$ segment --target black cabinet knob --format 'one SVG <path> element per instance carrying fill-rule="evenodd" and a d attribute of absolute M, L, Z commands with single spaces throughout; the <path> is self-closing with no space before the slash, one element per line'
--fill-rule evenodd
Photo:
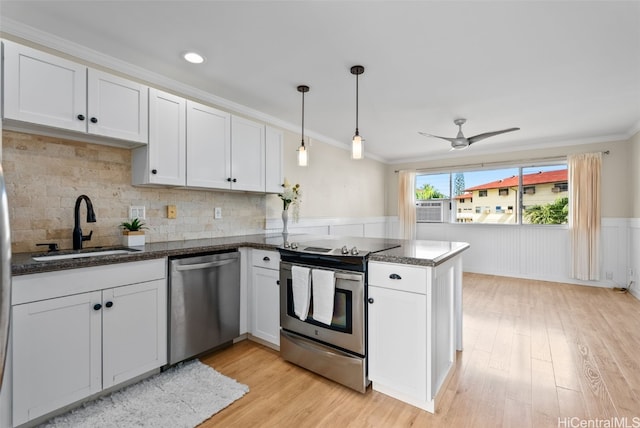
<path fill-rule="evenodd" d="M 229 177 L 228 179 L 227 177 L 227 181 L 230 182 L 233 180 Z"/>
<path fill-rule="evenodd" d="M 280 281 L 278 280 L 277 279 L 276 283 L 279 287 L 280 284 Z"/>
<path fill-rule="evenodd" d="M 96 117 L 92 117 L 90 120 L 90 122 L 95 124 L 96 122 L 97 124 L 98 120 Z"/>
<path fill-rule="evenodd" d="M 391 279 L 398 280 L 402 279 L 400 275 L 393 273 L 394 274 L 390 274 L 389 278 Z"/>
<path fill-rule="evenodd" d="M 81 114 L 79 114 L 78 116 L 77 114 L 77 119 L 81 121 L 84 121 L 85 120 L 85 116 Z"/>
<path fill-rule="evenodd" d="M 155 175 L 156 173 L 157 175 L 157 169 L 153 169 L 152 168 L 151 173 Z"/>
<path fill-rule="evenodd" d="M 107 301 L 109 302 L 106 302 L 105 306 L 108 308 L 111 308 L 113 306 L 113 302 L 111 301 Z"/>
<path fill-rule="evenodd" d="M 270 258 L 268 256 L 264 256 L 266 257 L 263 257 L 263 261 L 268 262 L 270 261 Z"/>
<path fill-rule="evenodd" d="M 235 183 L 236 181 L 237 183 L 237 179 L 234 178 L 232 181 Z"/>
<path fill-rule="evenodd" d="M 369 304 L 373 304 L 374 303 L 374 299 L 372 298 L 368 298 L 368 302 Z"/>
<path fill-rule="evenodd" d="M 98 303 L 96 304 L 94 304 L 93 309 L 96 311 L 100 310 L 102 307 L 102 305 Z"/>

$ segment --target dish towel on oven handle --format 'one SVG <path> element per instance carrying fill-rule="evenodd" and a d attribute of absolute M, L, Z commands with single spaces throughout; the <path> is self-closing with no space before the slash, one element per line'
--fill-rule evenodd
<path fill-rule="evenodd" d="M 311 274 L 311 269 L 309 268 L 298 266 L 292 266 L 292 286 L 294 309 L 295 314 L 302 320 L 305 321 L 308 315 L 310 302 L 311 286 L 310 276 Z"/>
<path fill-rule="evenodd" d="M 332 321 L 334 309 L 335 279 L 335 272 L 330 270 L 312 269 L 312 284 L 313 306 L 313 318 L 317 321 L 325 324 L 330 325 Z"/>

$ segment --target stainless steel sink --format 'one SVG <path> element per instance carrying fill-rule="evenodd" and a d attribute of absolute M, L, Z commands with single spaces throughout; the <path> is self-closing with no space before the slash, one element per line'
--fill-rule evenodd
<path fill-rule="evenodd" d="M 135 253 L 142 250 L 126 247 L 104 247 L 102 248 L 93 248 L 80 250 L 58 251 L 49 253 L 37 254 L 32 256 L 33 260 L 38 261 L 51 261 L 69 259 L 73 259 L 91 257 L 96 257 Z"/>

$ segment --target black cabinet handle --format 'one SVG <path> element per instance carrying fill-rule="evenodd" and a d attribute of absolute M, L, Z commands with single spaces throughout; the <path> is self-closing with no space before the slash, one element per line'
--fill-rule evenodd
<path fill-rule="evenodd" d="M 97 124 L 98 120 L 96 117 L 92 117 L 90 120 L 90 122 L 95 124 L 96 122 Z"/>
<path fill-rule="evenodd" d="M 263 261 L 268 262 L 270 261 L 270 258 L 268 256 L 264 256 L 266 257 L 263 257 Z"/>
<path fill-rule="evenodd" d="M 369 304 L 373 304 L 374 303 L 374 299 L 372 298 L 368 298 L 368 302 Z"/>
<path fill-rule="evenodd" d="M 276 283 L 279 287 L 280 284 L 280 281 L 278 280 L 277 279 Z"/>
<path fill-rule="evenodd" d="M 102 305 L 98 303 L 94 305 L 93 308 L 96 311 L 100 310 L 102 307 Z"/>
<path fill-rule="evenodd" d="M 232 180 L 231 177 L 227 178 L 228 183 L 229 182 L 233 181 Z"/>
<path fill-rule="evenodd" d="M 85 120 L 85 116 L 81 114 L 78 114 L 77 117 L 78 120 L 83 121 Z"/>
<path fill-rule="evenodd" d="M 400 275 L 393 273 L 394 274 L 390 274 L 389 278 L 391 279 L 398 280 L 402 279 Z"/>
<path fill-rule="evenodd" d="M 157 169 L 153 169 L 152 168 L 151 173 L 155 175 L 156 173 L 157 175 Z"/>
<path fill-rule="evenodd" d="M 111 308 L 113 306 L 113 302 L 111 301 L 107 301 L 105 305 L 107 308 Z"/>
<path fill-rule="evenodd" d="M 237 183 L 237 179 L 234 178 L 232 181 L 235 183 L 236 181 Z"/>

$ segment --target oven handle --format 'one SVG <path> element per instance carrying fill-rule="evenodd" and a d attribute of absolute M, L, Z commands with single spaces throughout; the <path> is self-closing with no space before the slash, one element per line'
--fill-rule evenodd
<path fill-rule="evenodd" d="M 336 281 L 338 279 L 354 281 L 363 281 L 363 275 L 359 274 L 349 274 L 335 272 L 335 277 Z"/>

